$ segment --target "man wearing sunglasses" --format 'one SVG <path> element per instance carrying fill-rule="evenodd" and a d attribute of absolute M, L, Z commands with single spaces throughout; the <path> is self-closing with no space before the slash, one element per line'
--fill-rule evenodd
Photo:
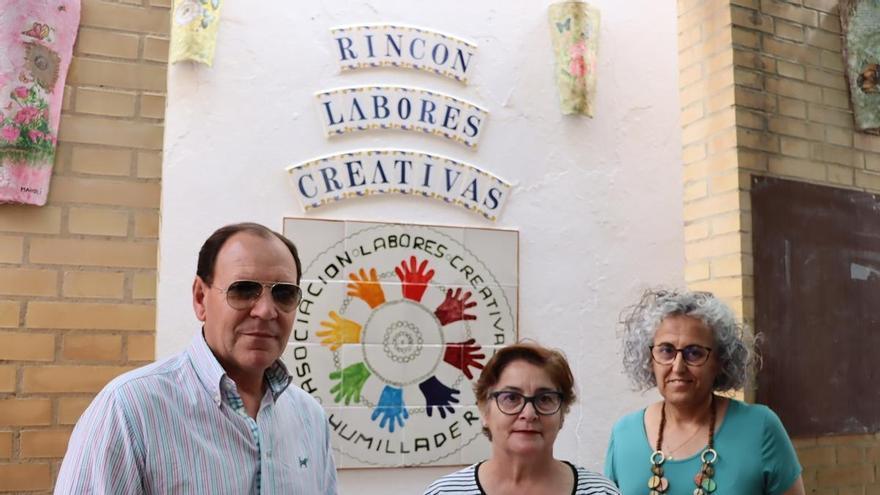
<path fill-rule="evenodd" d="M 203 327 L 185 351 L 162 361 L 128 372 L 107 385 L 83 414 L 73 432 L 58 478 L 54 493 L 123 493 L 164 494 L 249 493 L 336 494 L 336 477 L 326 418 L 320 405 L 307 393 L 291 384 L 291 376 L 279 359 L 287 344 L 301 297 L 300 287 L 301 265 L 295 245 L 283 236 L 259 224 L 245 223 L 225 226 L 212 233 L 201 248 L 192 293 L 193 308 Z"/>

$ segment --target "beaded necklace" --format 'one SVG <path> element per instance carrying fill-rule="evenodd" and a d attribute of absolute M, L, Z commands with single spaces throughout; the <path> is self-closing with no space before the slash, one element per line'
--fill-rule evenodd
<path fill-rule="evenodd" d="M 710 405 L 709 437 L 707 447 L 702 452 L 700 457 L 702 462 L 701 468 L 694 478 L 695 488 L 692 495 L 707 495 L 713 493 L 716 489 L 716 482 L 712 479 L 715 473 L 714 464 L 719 456 L 714 449 L 714 435 L 716 415 L 716 408 L 715 397 L 713 393 Z M 661 419 L 656 447 L 650 458 L 652 475 L 648 482 L 649 495 L 661 495 L 667 493 L 669 489 L 669 481 L 664 475 L 662 464 L 666 461 L 666 456 L 662 451 L 663 434 L 666 426 L 665 400 L 661 407 Z"/>

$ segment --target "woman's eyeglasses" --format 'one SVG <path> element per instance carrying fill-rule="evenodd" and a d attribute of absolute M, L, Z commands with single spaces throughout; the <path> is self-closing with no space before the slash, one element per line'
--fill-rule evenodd
<path fill-rule="evenodd" d="M 490 394 L 495 400 L 497 406 L 502 413 L 509 415 L 515 415 L 520 413 L 528 402 L 532 404 L 537 414 L 542 415 L 552 415 L 559 411 L 562 405 L 563 399 L 563 393 L 556 391 L 549 391 L 539 392 L 533 396 L 526 396 L 520 393 L 513 391 L 497 391 Z"/>
<path fill-rule="evenodd" d="M 649 346 L 653 360 L 659 364 L 664 365 L 669 365 L 673 363 L 680 352 L 686 364 L 692 366 L 701 366 L 707 362 L 712 349 L 710 348 L 694 344 L 686 346 L 683 348 L 677 348 L 670 344 L 667 343 Z"/>
<path fill-rule="evenodd" d="M 216 289 L 226 293 L 226 300 L 230 307 L 237 310 L 244 310 L 252 308 L 262 295 L 264 287 L 269 288 L 275 307 L 284 312 L 290 312 L 296 309 L 302 298 L 302 291 L 300 287 L 292 283 L 282 282 L 266 283 L 248 280 L 233 281 L 226 289 Z"/>

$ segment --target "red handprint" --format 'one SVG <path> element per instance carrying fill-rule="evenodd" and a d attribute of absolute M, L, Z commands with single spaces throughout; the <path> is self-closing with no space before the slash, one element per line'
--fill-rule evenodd
<path fill-rule="evenodd" d="M 453 295 L 453 289 L 448 289 L 445 300 L 441 303 L 435 311 L 435 314 L 443 325 L 462 320 L 475 320 L 477 316 L 465 314 L 465 310 L 473 307 L 477 305 L 476 301 L 466 302 L 471 296 L 471 292 L 466 292 L 462 295 L 462 289 L 458 287 Z"/>
<path fill-rule="evenodd" d="M 481 348 L 480 344 L 476 344 L 473 338 L 463 342 L 451 343 L 447 345 L 444 355 L 444 361 L 461 370 L 468 379 L 473 379 L 473 375 L 470 369 L 472 367 L 479 369 L 483 369 L 484 365 L 477 360 L 485 358 L 485 354 L 481 353 L 477 354 Z"/>
<path fill-rule="evenodd" d="M 411 256 L 409 262 L 409 267 L 405 260 L 401 262 L 400 266 L 395 268 L 395 272 L 402 283 L 402 289 L 403 297 L 418 302 L 420 302 L 429 282 L 436 271 L 432 269 L 425 272 L 428 261 L 424 260 L 417 266 L 417 260 L 415 256 Z"/>

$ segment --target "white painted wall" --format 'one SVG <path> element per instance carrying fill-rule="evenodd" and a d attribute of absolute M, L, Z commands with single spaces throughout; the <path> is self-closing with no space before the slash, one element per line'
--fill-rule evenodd
<path fill-rule="evenodd" d="M 401 0 L 295 2 L 266 0 L 224 3 L 214 68 L 174 65 L 169 74 L 163 179 L 158 306 L 157 356 L 163 357 L 183 349 L 199 327 L 191 309 L 190 290 L 199 246 L 211 231 L 226 223 L 251 219 L 281 230 L 283 216 L 303 216 L 283 167 L 321 155 L 369 147 L 399 147 L 447 155 L 489 170 L 516 185 L 497 226 L 521 230 L 520 287 L 520 335 L 566 350 L 576 374 L 581 401 L 570 413 L 556 445 L 556 455 L 601 471 L 610 426 L 618 416 L 647 403 L 652 397 L 631 393 L 621 371 L 616 334 L 618 315 L 647 285 L 683 283 L 682 215 L 675 3 L 652 0 L 592 0 L 602 13 L 596 118 L 562 116 L 558 109 L 547 15 L 548 0 L 447 0 L 440 2 Z M 411 85 L 445 92 L 487 107 L 491 112 L 477 152 L 435 137 L 397 132 L 374 132 L 324 139 L 312 93 L 330 87 L 375 83 Z M 364 22 L 395 22 L 427 27 L 476 41 L 479 48 L 469 85 L 411 70 L 375 70 L 337 74 L 330 27 Z M 387 196 L 348 201 L 313 211 L 309 217 L 484 226 L 492 225 L 475 214 L 430 199 Z M 424 486 L 450 468 L 393 470 L 346 470 L 340 473 L 341 493 L 420 493 Z"/>

